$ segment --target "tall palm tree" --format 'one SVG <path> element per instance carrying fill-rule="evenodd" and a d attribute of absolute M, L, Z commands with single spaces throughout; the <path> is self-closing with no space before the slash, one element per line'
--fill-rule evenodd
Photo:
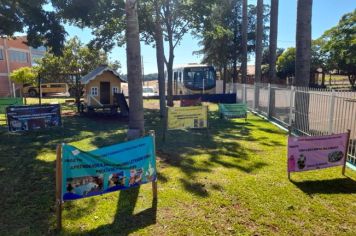
<path fill-rule="evenodd" d="M 127 75 L 128 79 L 129 101 L 130 108 L 128 138 L 133 139 L 143 135 L 144 131 L 144 118 L 143 107 L 142 88 L 141 65 L 140 41 L 139 34 L 139 30 L 137 10 L 137 0 L 126 0 L 125 8 L 126 14 L 126 23 L 127 57 Z"/>
<path fill-rule="evenodd" d="M 259 83 L 260 81 L 261 83 L 261 72 L 262 54 L 262 50 L 263 26 L 263 0 L 258 0 L 257 3 L 257 15 L 256 34 L 256 45 L 255 68 L 255 82 Z"/>
<path fill-rule="evenodd" d="M 261 81 L 261 76 L 262 52 L 262 48 L 263 28 L 263 0 L 258 0 L 257 3 L 257 15 L 256 34 L 256 38 L 255 67 L 255 85 L 256 87 L 256 83 L 260 83 Z M 259 92 L 258 88 L 256 89 L 255 90 L 255 109 L 257 105 L 258 107 L 259 99 Z"/>
<path fill-rule="evenodd" d="M 296 41 L 296 54 L 295 75 L 295 79 L 293 84 L 299 86 L 309 86 L 310 76 L 311 51 L 311 30 L 312 10 L 312 6 L 313 0 L 298 0 L 297 11 L 297 18 Z"/>
<path fill-rule="evenodd" d="M 278 23 L 278 10 L 279 0 L 271 0 L 270 21 L 270 25 L 269 46 L 269 82 L 272 83 L 277 82 L 276 73 L 277 48 Z M 274 112 L 275 108 L 275 90 L 272 86 L 270 93 L 269 108 L 269 112 L 268 116 L 272 116 Z"/>
<path fill-rule="evenodd" d="M 243 4 L 242 7 L 242 58 L 241 67 L 242 79 L 242 83 L 246 83 L 247 77 L 247 28 L 248 24 L 247 13 L 247 0 L 243 0 L 242 3 Z"/>
<path fill-rule="evenodd" d="M 277 53 L 276 55 L 277 45 L 278 25 L 278 10 L 279 0 L 271 0 L 270 22 L 270 26 L 269 45 L 269 79 L 270 83 L 276 82 L 276 67 Z"/>
<path fill-rule="evenodd" d="M 306 87 L 309 86 L 310 78 L 311 50 L 311 30 L 312 8 L 312 0 L 298 0 L 297 11 L 297 18 L 296 41 L 296 53 L 295 74 L 295 78 L 293 84 L 297 86 L 302 86 Z M 305 132 L 309 132 L 309 93 L 302 93 L 297 91 L 295 95 L 295 128 L 302 130 Z"/>

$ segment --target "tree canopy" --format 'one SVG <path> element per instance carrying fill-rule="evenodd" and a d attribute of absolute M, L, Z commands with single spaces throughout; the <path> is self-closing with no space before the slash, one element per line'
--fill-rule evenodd
<path fill-rule="evenodd" d="M 348 75 L 350 83 L 354 89 L 356 88 L 355 84 L 356 80 L 356 9 L 352 12 L 344 15 L 339 22 L 338 25 L 326 31 L 321 38 L 324 42 L 322 46 L 321 51 L 329 57 L 329 64 L 332 68 L 329 69 L 337 69 L 341 70 L 344 74 Z"/>
<path fill-rule="evenodd" d="M 38 63 L 39 72 L 44 81 L 49 82 L 58 82 L 63 81 L 70 82 L 70 75 L 78 75 L 82 76 L 85 75 L 100 65 L 106 64 L 116 70 L 121 67 L 119 62 L 109 62 L 107 55 L 103 50 L 96 49 L 94 48 L 90 48 L 82 43 L 76 36 L 66 42 L 64 46 L 63 52 L 61 56 L 56 56 L 50 53 L 47 53 L 44 58 L 37 61 Z"/>
<path fill-rule="evenodd" d="M 37 72 L 36 68 L 27 67 L 23 67 L 16 70 L 15 70 L 10 74 L 10 78 L 13 82 L 21 84 L 36 84 Z"/>
<path fill-rule="evenodd" d="M 203 48 L 195 53 L 200 54 L 204 54 L 203 63 L 207 63 L 212 64 L 220 68 L 224 66 L 228 66 L 233 64 L 235 60 L 241 63 L 242 44 L 241 46 L 242 38 L 242 2 L 239 0 L 222 0 L 213 5 L 211 14 L 204 26 L 202 31 L 200 44 Z M 248 25 L 247 29 L 248 39 L 248 52 L 251 53 L 255 51 L 256 23 L 256 5 L 248 5 Z M 267 45 L 268 34 L 267 32 L 269 28 L 267 24 L 269 17 L 268 13 L 270 8 L 266 5 L 264 7 L 264 17 L 263 21 L 265 25 L 263 39 L 264 45 Z"/>
<path fill-rule="evenodd" d="M 66 33 L 63 26 L 61 24 L 61 20 L 55 12 L 44 10 L 44 5 L 49 2 L 46 0 L 1 0 L 0 9 L 0 36 L 12 36 L 17 32 L 23 32 L 27 34 L 27 41 L 30 46 L 36 47 L 44 45 L 52 51 L 56 55 L 60 54 L 65 38 Z"/>

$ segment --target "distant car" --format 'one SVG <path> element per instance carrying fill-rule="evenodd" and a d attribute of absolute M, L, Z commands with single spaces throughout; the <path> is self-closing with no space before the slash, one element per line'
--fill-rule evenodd
<path fill-rule="evenodd" d="M 44 96 L 50 94 L 64 94 L 65 96 L 69 96 L 69 87 L 67 83 L 42 83 L 41 86 L 42 95 Z M 39 88 L 37 86 L 29 85 L 28 85 L 23 87 L 23 92 L 24 94 L 28 94 L 29 96 L 34 97 L 38 96 L 39 92 Z"/>
<path fill-rule="evenodd" d="M 143 96 L 146 97 L 153 96 L 157 96 L 158 94 L 153 87 L 143 87 Z"/>

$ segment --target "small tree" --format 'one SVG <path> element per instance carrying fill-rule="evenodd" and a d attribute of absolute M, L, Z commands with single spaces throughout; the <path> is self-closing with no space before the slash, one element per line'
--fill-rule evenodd
<path fill-rule="evenodd" d="M 322 46 L 322 51 L 326 52 L 329 56 L 330 60 L 329 64 L 336 66 L 332 69 L 338 69 L 348 76 L 351 87 L 356 90 L 356 41 L 355 43 L 356 26 L 355 22 L 356 18 L 356 9 L 352 12 L 344 15 L 339 22 L 338 25 L 326 31 L 322 37 L 325 42 Z"/>
<path fill-rule="evenodd" d="M 23 67 L 13 71 L 10 75 L 10 79 L 14 82 L 18 84 L 22 84 L 23 87 L 24 85 L 25 84 L 36 84 L 37 72 L 34 68 L 27 67 Z M 22 92 L 21 90 L 21 94 L 22 96 Z"/>

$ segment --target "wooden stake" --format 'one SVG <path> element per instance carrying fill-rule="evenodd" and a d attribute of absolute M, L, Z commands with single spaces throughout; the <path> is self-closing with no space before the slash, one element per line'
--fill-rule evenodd
<path fill-rule="evenodd" d="M 57 231 L 60 231 L 62 227 L 62 167 L 61 162 L 62 150 L 62 146 L 60 143 L 58 146 L 57 144 L 57 149 L 56 168 L 56 206 L 57 226 Z"/>
<path fill-rule="evenodd" d="M 152 191 L 153 199 L 157 199 L 157 178 L 156 176 L 156 180 L 152 181 Z M 149 135 L 153 137 L 153 142 L 154 152 L 155 157 L 156 155 L 156 151 L 155 136 L 155 132 L 154 130 L 150 130 L 149 133 Z M 157 173 L 156 171 L 156 175 L 157 177 Z"/>
<path fill-rule="evenodd" d="M 346 163 L 348 155 L 349 146 L 350 140 L 350 135 L 351 131 L 349 128 L 347 131 L 347 140 L 345 153 L 344 157 L 344 161 L 342 170 L 342 174 L 345 175 L 346 165 Z"/>

